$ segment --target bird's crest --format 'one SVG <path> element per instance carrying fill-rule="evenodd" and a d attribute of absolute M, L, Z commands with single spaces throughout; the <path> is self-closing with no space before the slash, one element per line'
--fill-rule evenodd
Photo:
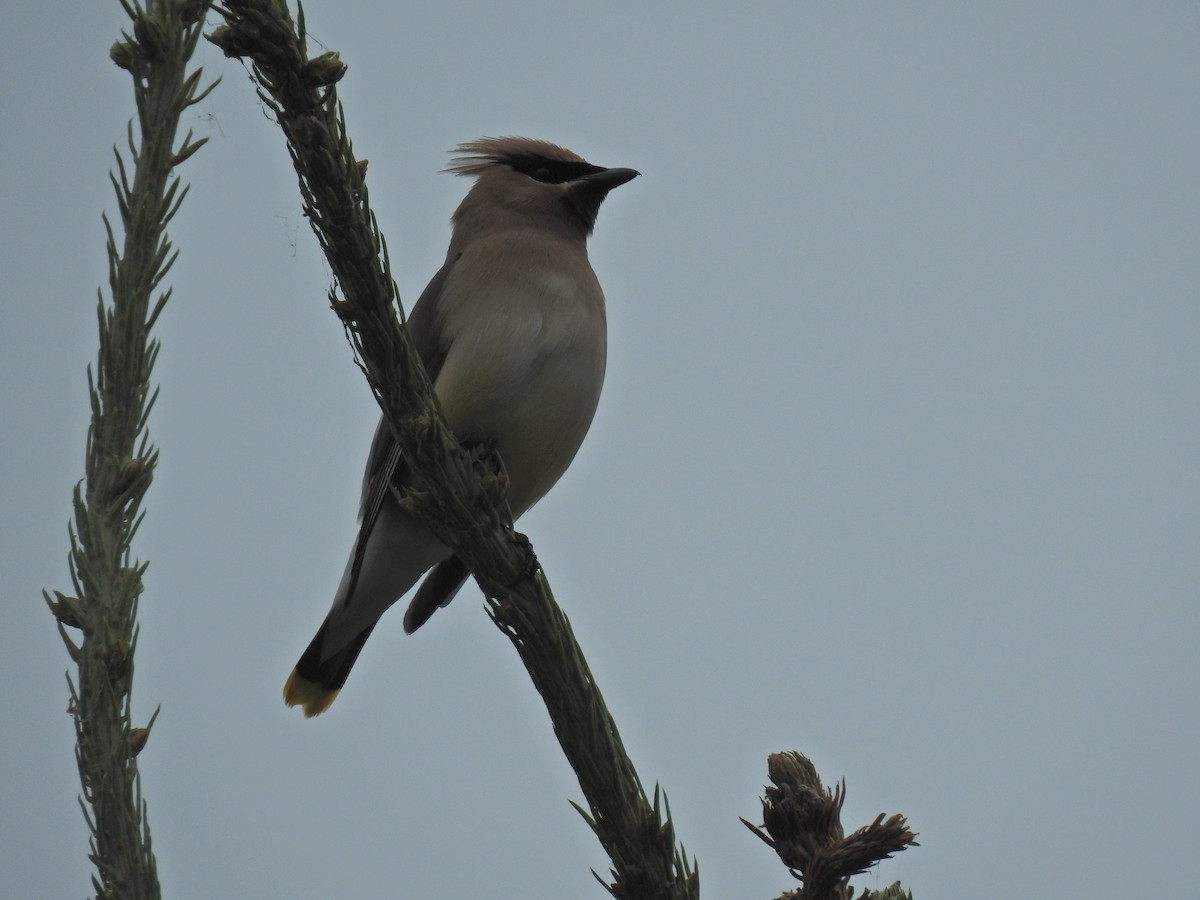
<path fill-rule="evenodd" d="M 479 176 L 498 166 L 506 166 L 540 181 L 560 183 L 601 171 L 601 167 L 592 165 L 570 150 L 546 141 L 514 136 L 486 138 L 460 144 L 456 149 L 457 154 L 445 171 L 458 175 Z"/>

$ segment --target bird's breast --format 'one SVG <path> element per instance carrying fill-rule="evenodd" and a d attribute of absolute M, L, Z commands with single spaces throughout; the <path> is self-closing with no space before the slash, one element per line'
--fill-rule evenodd
<path fill-rule="evenodd" d="M 446 359 L 435 386 L 452 429 L 461 440 L 491 440 L 503 458 L 509 477 L 509 499 L 514 515 L 519 515 L 553 486 L 575 456 L 593 418 L 605 374 L 606 330 L 603 296 L 589 266 L 585 273 L 547 270 L 522 273 L 520 278 L 494 279 L 487 284 L 485 296 L 474 296 L 460 311 L 459 321 L 448 323 L 453 330 Z"/>

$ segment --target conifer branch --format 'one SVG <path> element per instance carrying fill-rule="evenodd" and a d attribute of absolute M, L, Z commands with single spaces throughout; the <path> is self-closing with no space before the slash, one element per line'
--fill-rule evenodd
<path fill-rule="evenodd" d="M 758 827 L 743 818 L 742 823 L 773 849 L 792 875 L 804 883 L 798 889 L 784 893 L 777 900 L 851 900 L 853 892 L 848 879 L 896 853 L 918 844 L 903 815 L 896 814 L 886 818 L 881 812 L 873 823 L 845 837 L 840 816 L 845 797 L 845 780 L 830 789 L 824 787 L 811 761 L 798 752 L 772 753 L 768 759 L 768 775 L 772 784 L 766 788 L 762 803 L 763 827 Z M 893 897 L 903 900 L 905 896 L 897 884 L 877 895 L 866 890 L 858 899 Z"/>
<path fill-rule="evenodd" d="M 69 564 L 73 594 L 43 592 L 77 673 L 67 677 L 77 740 L 76 755 L 82 786 L 81 806 L 91 833 L 91 858 L 97 870 L 92 880 L 98 899 L 157 900 L 160 891 L 135 757 L 146 743 L 157 712 L 143 728 L 131 728 L 130 699 L 138 631 L 135 615 L 147 564 L 132 557 L 132 541 L 143 518 L 142 503 L 159 456 L 146 435 L 146 421 L 158 392 L 151 388 L 151 373 L 160 345 L 148 335 L 170 294 L 169 288 L 154 296 L 176 257 L 165 228 L 187 193 L 171 170 L 205 143 L 189 135 L 174 148 L 180 113 L 213 89 L 199 90 L 200 71 L 184 74 L 198 40 L 207 3 L 196 0 L 149 0 L 145 6 L 122 0 L 132 26 L 109 51 L 114 62 L 133 76 L 138 128 L 130 124 L 126 135 L 132 167 L 128 169 L 121 151 L 116 149 L 116 174 L 110 174 L 117 200 L 123 243 L 105 215 L 111 304 L 98 301 L 99 351 L 95 369 L 87 368 L 92 417 L 87 436 L 84 481 L 74 489 Z"/>
<path fill-rule="evenodd" d="M 446 427 L 427 376 L 404 327 L 384 241 L 369 207 L 364 164 L 355 160 L 335 86 L 347 68 L 335 52 L 308 59 L 302 9 L 293 24 L 284 0 L 226 0 L 217 8 L 227 22 L 209 36 L 228 56 L 251 59 L 260 98 L 281 124 L 298 177 L 305 212 L 334 273 L 340 293 L 329 295 L 362 369 L 418 483 L 404 500 L 470 568 L 488 600 L 491 617 L 516 647 L 545 703 L 563 750 L 576 773 L 589 807 L 583 813 L 612 860 L 612 878 L 603 882 L 615 898 L 691 900 L 698 895 L 698 876 L 681 849 L 677 850 L 665 798 L 648 799 L 566 619 L 554 601 L 528 541 L 514 532 L 503 496 L 503 468 L 485 453 L 464 451 Z"/>

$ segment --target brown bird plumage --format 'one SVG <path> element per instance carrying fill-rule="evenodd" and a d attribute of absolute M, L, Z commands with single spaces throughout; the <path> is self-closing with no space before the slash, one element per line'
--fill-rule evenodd
<path fill-rule="evenodd" d="M 463 143 L 446 171 L 477 179 L 453 216 L 453 233 L 445 261 L 414 306 L 407 323 L 451 427 L 461 441 L 488 441 L 501 453 L 509 479 L 509 505 L 516 518 L 552 487 L 573 459 L 592 420 L 603 381 L 606 351 L 605 299 L 587 257 L 586 242 L 607 192 L 639 175 L 631 169 L 602 169 L 560 146 L 528 138 L 502 137 Z M 432 568 L 408 607 L 403 625 L 411 634 L 440 606 L 448 604 L 470 574 L 460 561 L 396 503 L 388 486 L 404 479 L 404 461 L 382 419 L 374 437 L 364 478 L 359 533 L 329 614 L 287 680 L 283 697 L 289 705 L 302 705 L 307 717 L 321 713 L 332 703 L 380 616 Z"/>

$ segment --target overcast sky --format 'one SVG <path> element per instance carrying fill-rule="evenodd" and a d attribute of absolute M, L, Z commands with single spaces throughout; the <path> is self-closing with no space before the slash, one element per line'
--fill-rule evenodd
<path fill-rule="evenodd" d="M 707 898 L 774 897 L 792 883 L 771 852 L 737 822 L 757 818 L 768 752 L 796 748 L 830 781 L 847 778 L 846 827 L 903 811 L 923 844 L 856 882 L 870 888 L 900 879 L 920 898 L 1174 896 L 1187 891 L 1200 838 L 1200 604 L 1200 7 L 1193 3 L 512 3 L 306 3 L 314 51 L 337 49 L 350 68 L 339 89 L 406 304 L 439 266 L 466 181 L 440 173 L 454 144 L 485 135 L 522 134 L 560 142 L 598 164 L 637 167 L 645 176 L 613 193 L 601 212 L 590 253 L 609 300 L 609 377 L 592 431 L 567 477 L 522 521 L 587 654 L 645 783 L 662 783 Z M 166 898 L 605 897 L 587 871 L 607 861 L 569 801 L 582 799 L 535 692 L 472 586 L 413 638 L 388 614 L 330 713 L 308 722 L 279 699 L 284 678 L 325 614 L 354 536 L 359 477 L 378 412 L 324 297 L 332 279 L 302 215 L 287 152 L 240 65 L 203 44 L 197 62 L 224 82 L 183 124 L 211 142 L 181 170 L 193 189 L 170 232 L 181 253 L 157 333 L 162 342 L 151 434 L 162 453 L 135 553 L 148 561 L 134 697 L 137 722 L 163 709 L 140 764 Z M 100 211 L 115 209 L 106 174 L 133 108 L 127 77 L 106 56 L 124 22 L 119 3 L 6 3 L 0 237 L 6 324 L 0 332 L 0 629 L 0 895 L 18 899 L 90 894 L 61 644 L 39 591 L 67 588 L 67 523 L 87 426 L 85 367 L 95 356 L 95 289 L 107 279 Z"/>

